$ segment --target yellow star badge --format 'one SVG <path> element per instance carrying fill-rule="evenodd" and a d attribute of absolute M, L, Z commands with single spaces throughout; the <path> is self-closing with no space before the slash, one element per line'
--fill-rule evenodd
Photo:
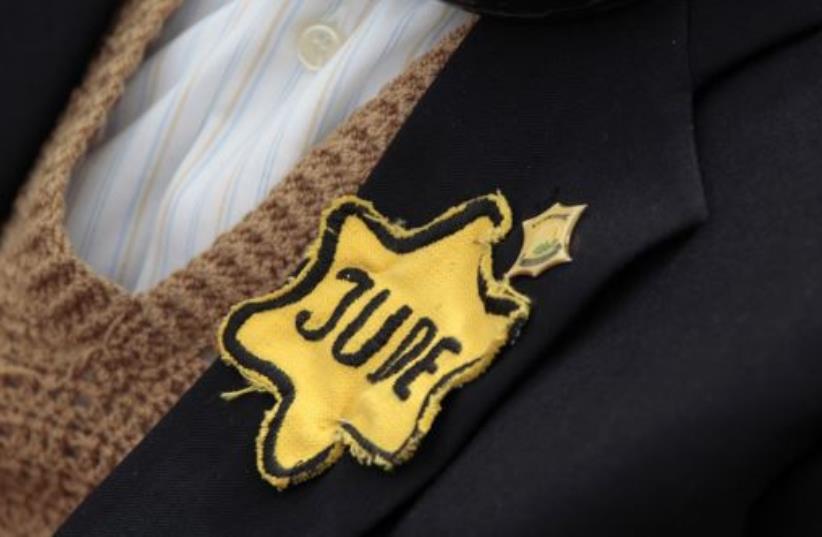
<path fill-rule="evenodd" d="M 513 223 L 510 208 L 501 194 L 492 194 L 455 206 L 422 228 L 406 229 L 381 216 L 370 203 L 352 196 L 339 199 L 324 213 L 319 234 L 300 273 L 277 291 L 236 305 L 222 323 L 218 340 L 222 359 L 240 371 L 250 386 L 230 396 L 254 390 L 272 393 L 276 404 L 264 415 L 256 442 L 257 468 L 264 478 L 279 489 L 321 473 L 336 461 L 347 448 L 359 461 L 388 469 L 408 459 L 431 426 L 446 393 L 481 374 L 529 316 L 529 300 L 511 287 L 508 278 L 497 280 L 492 273 L 493 246 L 508 233 Z"/>

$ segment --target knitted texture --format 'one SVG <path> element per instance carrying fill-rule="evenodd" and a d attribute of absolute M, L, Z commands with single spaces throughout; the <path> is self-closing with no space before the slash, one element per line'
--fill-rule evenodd
<path fill-rule="evenodd" d="M 73 169 L 104 125 L 108 113 L 142 59 L 146 48 L 181 0 L 130 0 L 121 10 L 116 23 L 45 146 L 15 204 L 15 210 L 0 239 L 0 536 L 51 534 L 59 523 L 146 433 L 208 366 L 217 325 L 232 303 L 276 289 L 295 268 L 317 227 L 322 209 L 335 197 L 352 192 L 364 181 L 420 97 L 468 31 L 470 24 L 454 32 L 387 86 L 322 143 L 310 152 L 255 210 L 188 265 L 145 293 L 134 294 L 96 275 L 73 251 L 64 227 L 66 186 Z"/>

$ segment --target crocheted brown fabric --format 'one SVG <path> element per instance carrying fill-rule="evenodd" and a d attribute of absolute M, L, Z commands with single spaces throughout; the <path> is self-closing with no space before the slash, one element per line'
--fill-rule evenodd
<path fill-rule="evenodd" d="M 124 6 L 116 24 L 45 147 L 17 201 L 13 217 L 5 227 L 0 245 L 0 535 L 47 535 L 142 437 L 205 369 L 217 323 L 231 305 L 247 297 L 271 291 L 292 271 L 315 230 L 322 209 L 336 196 L 354 192 L 369 173 L 404 120 L 468 30 L 467 24 L 415 63 L 312 152 L 275 188 L 258 208 L 183 269 L 143 294 L 134 294 L 98 276 L 74 254 L 63 225 L 65 214 L 64 195 L 71 172 L 105 122 L 106 114 L 121 94 L 126 81 L 139 65 L 146 47 L 181 0 L 131 0 Z"/>

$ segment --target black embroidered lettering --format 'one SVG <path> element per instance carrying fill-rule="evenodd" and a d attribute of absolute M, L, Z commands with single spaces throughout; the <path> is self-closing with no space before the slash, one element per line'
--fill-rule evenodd
<path fill-rule="evenodd" d="M 395 382 L 393 388 L 396 395 L 402 400 L 406 400 L 410 395 L 410 384 L 414 382 L 422 373 L 426 372 L 430 374 L 436 373 L 437 369 L 436 360 L 442 352 L 448 351 L 454 354 L 459 354 L 462 349 L 461 343 L 456 339 L 452 337 L 447 337 L 439 340 L 431 349 L 426 356 L 418 361 L 404 372 Z"/>
<path fill-rule="evenodd" d="M 381 366 L 366 377 L 370 382 L 375 383 L 386 379 L 400 371 L 420 355 L 430 345 L 437 333 L 437 328 L 431 319 L 424 317 L 418 320 L 400 344 Z"/>
<path fill-rule="evenodd" d="M 386 289 L 374 296 L 357 316 L 337 337 L 332 347 L 332 354 L 337 361 L 343 364 L 358 367 L 364 363 L 385 346 L 390 338 L 412 313 L 412 309 L 404 305 L 399 308 L 396 312 L 389 316 L 377 332 L 363 344 L 361 348 L 354 352 L 344 352 L 344 347 L 355 334 L 364 326 L 374 313 L 390 296 L 390 291 Z"/>
<path fill-rule="evenodd" d="M 306 327 L 306 323 L 310 319 L 312 312 L 308 310 L 300 310 L 295 318 L 296 329 L 306 340 L 317 341 L 325 337 L 334 329 L 341 318 L 350 306 L 367 291 L 373 287 L 374 283 L 365 271 L 354 268 L 344 268 L 337 273 L 337 279 L 354 282 L 355 286 L 344 295 L 325 324 L 315 329 Z"/>

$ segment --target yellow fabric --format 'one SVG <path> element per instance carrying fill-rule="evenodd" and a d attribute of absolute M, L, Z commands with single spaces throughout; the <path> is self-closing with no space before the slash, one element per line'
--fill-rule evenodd
<path fill-rule="evenodd" d="M 359 461 L 388 468 L 409 458 L 430 427 L 447 392 L 482 373 L 517 326 L 528 317 L 529 300 L 492 274 L 492 246 L 511 230 L 511 210 L 501 194 L 492 194 L 453 208 L 423 228 L 408 230 L 389 222 L 367 202 L 354 197 L 339 198 L 325 213 L 318 239 L 309 252 L 309 260 L 298 276 L 274 293 L 236 305 L 222 325 L 219 337 L 222 359 L 239 370 L 254 390 L 272 392 L 278 403 L 265 415 L 257 441 L 257 465 L 263 477 L 279 489 L 317 474 L 337 460 L 346 445 Z M 376 381 L 367 379 L 396 349 L 423 315 L 434 322 L 438 334 L 427 347 L 428 351 L 443 337 L 459 340 L 460 352 L 443 352 L 433 361 L 437 370 L 418 372 L 407 386 L 407 399 L 398 396 L 397 380 L 426 354 L 421 356 L 387 378 Z M 411 309 L 410 315 L 364 364 L 355 366 L 339 362 L 331 346 L 377 294 L 386 289 L 391 293 L 342 348 L 356 352 L 377 332 L 389 316 L 405 305 Z M 484 200 L 494 204 L 502 218 L 495 223 L 486 215 L 464 222 L 442 238 L 406 252 L 395 252 L 371 229 L 377 224 L 392 239 L 413 239 L 437 224 L 452 222 L 469 204 Z M 338 276 L 353 268 L 366 275 L 374 284 L 347 308 L 333 330 L 320 340 L 310 341 L 297 330 L 299 312 L 311 312 L 305 326 L 316 328 L 329 320 L 354 285 Z M 320 261 L 323 237 L 329 238 L 329 219 L 344 207 L 358 207 L 363 211 L 345 216 L 327 270 L 298 301 L 278 306 L 266 306 L 306 285 Z M 273 473 L 264 459 L 272 456 L 284 470 L 296 468 L 325 451 L 320 460 L 292 474 Z M 504 313 L 489 311 L 482 295 L 504 299 L 512 308 Z M 288 382 L 284 383 L 254 364 L 273 364 Z M 280 408 L 291 387 L 294 395 L 287 408 Z M 245 351 L 261 362 L 251 362 L 239 355 Z M 225 341 L 233 340 L 242 351 L 233 351 Z M 274 439 L 269 435 L 272 422 L 279 428 Z M 283 411 L 281 423 L 276 424 L 278 411 Z"/>

